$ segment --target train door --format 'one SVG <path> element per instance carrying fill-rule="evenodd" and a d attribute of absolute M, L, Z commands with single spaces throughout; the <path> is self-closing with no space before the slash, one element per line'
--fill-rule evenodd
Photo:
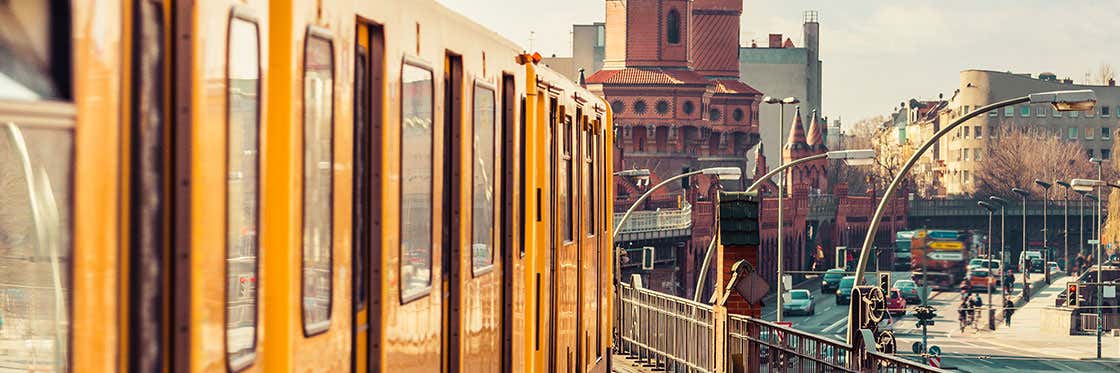
<path fill-rule="evenodd" d="M 378 365 L 379 352 L 381 283 L 380 278 L 380 226 L 381 144 L 382 114 L 384 79 L 384 43 L 383 30 L 378 26 L 360 21 L 357 25 L 355 60 L 354 140 L 353 155 L 354 162 L 353 193 L 353 286 L 351 358 L 351 372 L 373 372 Z"/>
<path fill-rule="evenodd" d="M 547 146 L 549 163 L 547 179 L 550 184 L 549 201 L 549 213 L 550 217 L 548 267 L 549 291 L 547 295 L 549 314 L 549 333 L 547 334 L 549 351 L 549 373 L 557 372 L 557 305 L 559 301 L 557 281 L 557 272 L 559 227 L 558 210 L 558 179 L 557 172 L 559 163 L 557 158 L 561 148 L 561 118 L 562 114 L 557 98 L 553 97 L 550 101 L 548 114 L 549 118 L 549 136 L 551 140 Z"/>
<path fill-rule="evenodd" d="M 442 365 L 445 372 L 459 372 L 458 350 L 460 282 L 459 240 L 456 228 L 460 226 L 461 171 L 459 166 L 461 154 L 462 93 L 463 71 L 461 56 L 448 53 L 445 58 L 443 139 L 442 148 L 442 172 L 441 247 L 442 295 L 441 303 L 442 323 L 441 337 L 442 345 Z"/>
<path fill-rule="evenodd" d="M 514 125 L 516 85 L 513 76 L 503 74 L 501 90 L 502 97 L 501 110 L 501 180 L 502 184 L 500 196 L 501 200 L 499 232 L 501 238 L 502 272 L 502 307 L 501 322 L 502 338 L 501 342 L 502 358 L 502 372 L 513 372 L 514 340 L 513 336 L 515 325 L 514 313 L 515 291 L 525 292 L 525 288 L 515 289 L 515 263 L 524 247 L 518 240 L 523 235 L 515 235 L 518 231 L 514 227 L 521 224 L 515 224 L 521 216 L 516 203 L 521 197 L 517 183 L 519 179 L 516 175 L 522 173 L 518 167 L 519 152 L 517 137 L 518 126 Z"/>

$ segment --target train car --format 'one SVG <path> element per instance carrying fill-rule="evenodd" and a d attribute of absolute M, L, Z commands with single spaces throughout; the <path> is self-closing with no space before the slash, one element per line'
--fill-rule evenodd
<path fill-rule="evenodd" d="M 13 0 L 0 5 L 0 189 L 0 368 L 43 371 L 450 372 L 606 372 L 611 349 L 613 284 L 611 186 L 612 124 L 608 104 L 568 79 L 537 64 L 541 58 L 432 1 L 237 0 L 86 2 Z"/>

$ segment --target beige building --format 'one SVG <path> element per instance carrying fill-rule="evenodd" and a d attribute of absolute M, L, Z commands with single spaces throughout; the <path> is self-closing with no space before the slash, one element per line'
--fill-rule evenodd
<path fill-rule="evenodd" d="M 992 133 L 998 134 L 1004 126 L 1027 126 L 1043 129 L 1068 141 L 1077 141 L 1081 143 L 1090 157 L 1111 158 L 1115 132 L 1120 125 L 1120 87 L 1116 87 L 1114 81 L 1107 85 L 1091 85 L 1075 84 L 1069 79 L 1059 80 L 1053 73 L 1044 73 L 1037 75 L 979 70 L 965 70 L 960 73 L 960 84 L 956 93 L 939 113 L 941 123 L 947 124 L 964 114 L 991 103 L 1035 93 L 1049 91 L 1090 89 L 1096 92 L 1098 103 L 1094 110 L 1083 112 L 1059 112 L 1046 105 L 1023 104 L 994 111 L 972 119 L 960 126 L 941 140 L 945 170 L 942 178 L 947 194 L 971 193 L 979 163 L 988 152 Z"/>
<path fill-rule="evenodd" d="M 554 55 L 543 59 L 542 63 L 574 81 L 578 81 L 579 69 L 584 69 L 584 76 L 590 76 L 602 69 L 604 64 L 606 36 L 604 22 L 598 22 L 593 24 L 573 25 L 571 36 L 572 55 L 568 57 L 558 57 Z"/>

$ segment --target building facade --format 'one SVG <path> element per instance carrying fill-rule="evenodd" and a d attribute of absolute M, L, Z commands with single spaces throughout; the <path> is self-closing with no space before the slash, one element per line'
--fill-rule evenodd
<path fill-rule="evenodd" d="M 1052 72 L 1036 75 L 980 70 L 965 70 L 960 73 L 960 84 L 957 92 L 948 103 L 946 108 L 940 111 L 941 121 L 946 124 L 980 107 L 1003 100 L 1046 91 L 1091 89 L 1096 93 L 1098 103 L 1094 110 L 1083 112 L 1059 112 L 1048 105 L 1036 104 L 1023 104 L 990 112 L 970 120 L 942 139 L 946 170 L 943 181 L 948 194 L 967 194 L 972 192 L 977 172 L 990 147 L 998 143 L 992 137 L 1007 128 L 1029 127 L 1042 129 L 1064 140 L 1079 142 L 1086 151 L 1088 157 L 1112 158 L 1115 130 L 1120 127 L 1120 87 L 1115 86 L 1114 81 L 1107 85 L 1093 85 L 1075 84 L 1069 79 L 1058 80 Z"/>
<path fill-rule="evenodd" d="M 814 111 L 822 114 L 821 94 L 822 90 L 821 79 L 822 75 L 819 51 L 819 24 L 818 13 L 814 11 L 805 11 L 803 17 L 802 41 L 805 45 L 797 46 L 788 37 L 783 39 L 782 34 L 770 34 L 766 44 L 761 46 L 755 40 L 748 46 L 740 48 L 738 57 L 739 69 L 741 73 L 740 80 L 772 97 L 797 97 L 801 102 L 801 108 L 807 113 Z M 762 125 L 760 133 L 763 142 L 772 144 L 781 143 L 779 111 L 778 105 L 764 105 L 760 109 L 759 120 Z M 770 162 L 770 167 L 776 167 L 780 157 L 779 148 L 771 147 L 766 155 Z M 828 135 L 827 128 L 824 135 Z"/>

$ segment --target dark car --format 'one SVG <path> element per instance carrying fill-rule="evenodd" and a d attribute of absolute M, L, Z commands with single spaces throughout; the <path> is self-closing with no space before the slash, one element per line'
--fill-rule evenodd
<path fill-rule="evenodd" d="M 851 300 L 851 294 L 854 287 L 855 281 L 855 276 L 844 276 L 839 283 L 838 289 L 836 291 L 836 304 L 849 304 Z"/>
<path fill-rule="evenodd" d="M 893 287 L 899 290 L 903 298 L 909 303 L 918 304 L 921 300 L 920 290 L 917 284 L 912 280 L 898 280 L 894 283 Z"/>
<path fill-rule="evenodd" d="M 826 294 L 830 292 L 835 292 L 841 280 L 844 276 L 843 269 L 837 268 L 827 270 L 823 275 L 821 283 L 821 290 L 822 294 Z"/>

